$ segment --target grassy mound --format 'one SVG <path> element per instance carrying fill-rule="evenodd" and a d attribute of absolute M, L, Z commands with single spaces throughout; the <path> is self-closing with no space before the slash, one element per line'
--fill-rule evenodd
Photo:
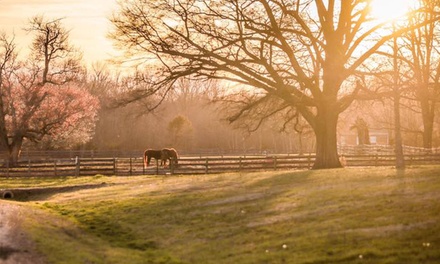
<path fill-rule="evenodd" d="M 103 177 L 81 178 L 89 184 L 103 182 L 109 183 L 104 187 L 39 196 L 40 200 L 30 199 L 25 204 L 37 210 L 29 210 L 27 225 L 40 250 L 51 263 L 438 263 L 440 259 L 440 191 L 440 166 L 407 168 L 404 172 L 390 168 L 355 168 L 313 171 L 289 172 L 266 172 L 239 174 L 149 177 Z M 53 186 L 79 183 L 77 178 L 66 179 L 41 181 L 36 185 Z M 32 180 L 21 179 L 21 184 L 6 184 L 28 186 Z"/>

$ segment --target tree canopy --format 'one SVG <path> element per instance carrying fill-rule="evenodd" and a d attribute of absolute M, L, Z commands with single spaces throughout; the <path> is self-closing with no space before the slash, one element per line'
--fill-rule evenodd
<path fill-rule="evenodd" d="M 69 35 L 58 19 L 54 20 L 47 20 L 42 17 L 34 17 L 29 22 L 28 32 L 34 34 L 34 40 L 31 49 L 31 57 L 23 61 L 19 60 L 13 37 L 8 38 L 4 33 L 0 38 L 0 150 L 7 153 L 11 165 L 15 164 L 18 160 L 23 143 L 25 139 L 35 142 L 42 141 L 45 137 L 60 138 L 65 138 L 69 135 L 76 134 L 82 136 L 85 141 L 95 120 L 98 107 L 98 100 L 74 82 L 78 78 L 82 68 L 80 63 L 81 55 L 68 41 Z"/>

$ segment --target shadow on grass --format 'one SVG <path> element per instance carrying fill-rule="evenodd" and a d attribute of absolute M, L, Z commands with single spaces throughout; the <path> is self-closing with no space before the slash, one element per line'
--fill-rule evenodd
<path fill-rule="evenodd" d="M 5 247 L 1 246 L 0 249 L 0 260 L 7 261 L 12 254 L 20 252 L 21 251 L 14 248 L 9 247 Z"/>
<path fill-rule="evenodd" d="M 7 199 L 25 202 L 30 201 L 48 200 L 52 196 L 59 193 L 68 192 L 72 192 L 85 189 L 93 189 L 106 187 L 110 185 L 104 182 L 103 182 L 98 184 L 87 184 L 67 186 L 51 187 L 24 188 L 15 188 L 4 190 L 0 190 L 0 194 L 2 194 L 2 199 Z"/>
<path fill-rule="evenodd" d="M 308 183 L 309 179 L 309 177 L 315 173 L 314 171 L 308 170 L 306 171 L 296 171 L 279 173 L 273 176 L 260 180 L 253 184 L 254 187 L 259 187 L 263 186 L 271 188 L 280 187 L 285 186 L 294 182 L 300 184 L 304 184 Z"/>

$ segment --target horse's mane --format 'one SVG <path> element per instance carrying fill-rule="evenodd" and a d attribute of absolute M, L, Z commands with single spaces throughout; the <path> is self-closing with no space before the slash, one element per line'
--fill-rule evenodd
<path fill-rule="evenodd" d="M 172 153 L 174 157 L 174 158 L 178 158 L 179 156 L 177 150 L 173 148 L 168 149 L 170 150 L 170 153 Z"/>
<path fill-rule="evenodd" d="M 164 160 L 166 164 L 166 160 L 169 159 L 171 163 L 171 159 L 169 158 L 172 158 L 174 163 L 177 164 L 178 162 L 178 152 L 173 148 L 166 148 L 162 149 L 162 160 Z"/>

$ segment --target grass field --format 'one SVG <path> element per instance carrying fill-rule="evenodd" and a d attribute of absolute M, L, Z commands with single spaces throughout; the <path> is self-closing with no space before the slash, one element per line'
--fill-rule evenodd
<path fill-rule="evenodd" d="M 28 208 L 25 225 L 40 250 L 47 258 L 50 263 L 440 263 L 440 166 L 424 166 L 398 171 L 393 168 L 353 168 L 312 171 L 290 171 L 222 174 L 218 175 L 133 177 L 104 177 L 100 176 L 83 178 L 1 180 L 3 186 L 10 188 L 35 186 L 46 187 L 99 183 L 106 183 L 98 188 L 62 192 L 40 193 L 28 197 L 21 203 Z"/>

